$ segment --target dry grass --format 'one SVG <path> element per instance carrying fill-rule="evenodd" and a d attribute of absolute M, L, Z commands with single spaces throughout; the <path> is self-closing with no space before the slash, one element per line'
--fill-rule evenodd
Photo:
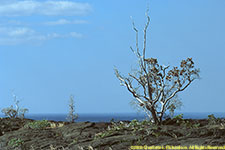
<path fill-rule="evenodd" d="M 50 128 L 54 128 L 63 127 L 64 125 L 64 123 L 57 123 L 51 122 L 50 124 Z"/>

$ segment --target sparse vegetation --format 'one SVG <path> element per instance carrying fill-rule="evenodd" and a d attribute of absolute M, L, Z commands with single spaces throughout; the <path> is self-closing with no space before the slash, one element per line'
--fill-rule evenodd
<path fill-rule="evenodd" d="M 214 125 L 218 123 L 219 123 L 220 120 L 213 115 L 215 114 L 210 114 L 212 115 L 208 115 L 208 121 L 210 125 Z"/>
<path fill-rule="evenodd" d="M 183 127 L 190 128 L 197 128 L 201 125 L 198 123 L 191 123 L 190 121 L 183 119 L 183 114 L 180 114 L 174 117 L 173 118 L 172 120 L 178 125 L 185 126 Z"/>
<path fill-rule="evenodd" d="M 0 147 L 7 145 L 7 148 L 22 149 L 21 148 L 34 150 L 41 146 L 39 142 L 46 144 L 39 149 L 54 150 L 60 150 L 79 149 L 88 150 L 88 148 L 99 149 L 103 148 L 108 149 L 124 149 L 128 148 L 127 145 L 148 145 L 156 143 L 180 144 L 185 140 L 189 140 L 189 144 L 193 145 L 193 138 L 200 140 L 200 143 L 204 142 L 207 138 L 207 144 L 211 144 L 211 141 L 218 142 L 221 144 L 225 144 L 223 139 L 225 134 L 224 125 L 224 120 L 222 119 L 216 124 L 210 125 L 207 119 L 203 120 L 183 119 L 183 115 L 181 114 L 163 121 L 162 125 L 157 125 L 148 120 L 140 121 L 136 120 L 128 121 L 123 121 L 107 123 L 93 123 L 87 122 L 71 124 L 67 123 L 61 128 L 57 128 L 51 129 L 49 124 L 53 124 L 49 121 L 44 121 L 41 123 L 38 121 L 32 121 L 27 119 L 28 122 L 23 129 L 21 124 L 25 119 L 15 119 L 15 121 L 22 121 L 12 124 L 7 122 L 13 120 L 6 118 L 2 118 L 0 122 L 0 126 L 6 126 L 2 129 L 4 132 L 4 136 L 0 136 Z M 34 137 L 33 141 L 27 138 L 28 136 Z M 36 129 L 45 129 L 44 132 Z M 199 128 L 200 122 L 202 127 Z M 32 128 L 33 130 L 27 129 L 28 128 Z M 121 146 L 124 148 L 117 148 Z M 6 144 L 2 145 L 2 142 Z M 9 140 L 6 142 L 2 141 Z"/>
<path fill-rule="evenodd" d="M 8 143 L 9 146 L 13 148 L 21 148 L 24 143 L 24 141 L 22 139 L 18 138 L 12 138 Z"/>
<path fill-rule="evenodd" d="M 147 120 L 142 121 L 138 121 L 135 119 L 129 123 L 121 121 L 119 122 L 111 122 L 112 125 L 108 126 L 108 127 L 105 131 L 98 133 L 95 135 L 95 139 L 103 138 L 111 135 L 116 133 L 118 131 L 124 131 L 126 134 L 126 131 L 131 131 L 134 136 L 137 132 L 141 132 L 145 134 L 149 135 L 153 132 L 150 133 L 150 130 L 154 130 L 158 128 L 157 126 L 156 126 L 151 122 Z M 147 127 L 149 128 L 146 128 Z"/>
<path fill-rule="evenodd" d="M 39 121 L 30 122 L 24 125 L 24 128 L 37 129 L 44 129 L 48 127 L 51 127 L 51 123 L 49 121 L 45 120 L 37 120 Z"/>
<path fill-rule="evenodd" d="M 176 120 L 176 123 L 179 124 L 184 123 L 185 122 L 183 118 L 183 114 L 180 114 L 176 116 L 172 119 Z"/>
<path fill-rule="evenodd" d="M 134 119 L 130 122 L 129 123 L 121 121 L 119 122 L 111 122 L 111 124 L 105 131 L 97 133 L 94 138 L 97 139 L 105 138 L 114 134 L 118 131 L 123 131 L 123 135 L 127 133 L 127 131 L 131 131 L 132 134 L 135 135 L 142 133 L 143 137 L 151 135 L 157 137 L 161 136 L 162 135 L 168 135 L 172 137 L 177 138 L 177 135 L 171 131 L 169 132 L 165 130 L 160 130 L 160 126 L 157 125 L 148 120 L 140 121 Z M 182 127 L 189 128 L 198 128 L 200 125 L 200 123 L 192 123 L 187 120 L 183 119 L 183 114 L 180 114 L 171 119 L 173 120 L 171 121 L 175 123 L 174 125 L 178 125 Z"/>

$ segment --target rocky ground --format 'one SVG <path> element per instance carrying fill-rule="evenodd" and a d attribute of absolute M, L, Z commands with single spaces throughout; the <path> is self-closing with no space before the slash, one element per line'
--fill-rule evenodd
<path fill-rule="evenodd" d="M 203 145 L 221 146 L 225 145 L 225 120 L 213 118 L 202 120 L 186 120 L 178 117 L 178 118 L 164 120 L 163 125 L 157 126 L 148 121 L 139 122 L 135 120 L 130 122 L 131 121 L 104 123 L 82 122 L 76 123 L 45 121 L 36 121 L 28 119 L 20 119 L 0 118 L 0 150 L 14 150 L 18 149 L 25 150 L 83 150 L 87 149 L 92 150 L 123 150 L 128 149 L 133 145 L 159 145 L 163 146 L 168 145 L 178 146 Z"/>

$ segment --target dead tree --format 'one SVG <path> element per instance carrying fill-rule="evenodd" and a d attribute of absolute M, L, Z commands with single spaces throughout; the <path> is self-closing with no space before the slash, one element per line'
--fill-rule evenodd
<path fill-rule="evenodd" d="M 150 22 L 150 18 L 147 14 L 147 21 L 144 30 L 143 48 L 141 52 L 139 48 L 138 35 L 138 30 L 135 25 L 133 21 L 133 28 L 136 33 L 136 49 L 130 47 L 132 51 L 136 56 L 138 60 L 138 66 L 137 71 L 128 74 L 128 77 L 122 76 L 119 72 L 117 68 L 114 68 L 116 76 L 120 81 L 121 85 L 126 87 L 128 91 L 132 94 L 135 99 L 139 104 L 145 111 L 150 119 L 156 124 L 161 124 L 163 117 L 165 113 L 168 109 L 175 109 L 175 105 L 173 100 L 178 93 L 185 90 L 194 80 L 199 78 L 199 69 L 194 68 L 194 63 L 191 57 L 185 60 L 181 60 L 180 67 L 174 67 L 171 69 L 169 69 L 170 66 L 159 65 L 157 59 L 153 58 L 146 58 L 146 36 L 147 30 Z"/>
<path fill-rule="evenodd" d="M 73 121 L 74 123 L 77 118 L 78 120 L 78 115 L 76 114 L 75 113 L 74 98 L 74 96 L 72 95 L 70 96 L 69 107 L 69 115 L 68 113 L 67 119 L 68 121 L 73 123 Z"/>

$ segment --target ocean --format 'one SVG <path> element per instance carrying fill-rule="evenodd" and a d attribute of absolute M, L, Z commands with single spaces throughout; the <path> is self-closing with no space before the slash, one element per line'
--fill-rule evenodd
<path fill-rule="evenodd" d="M 113 119 L 115 121 L 130 121 L 134 119 L 136 119 L 140 121 L 146 119 L 146 118 L 145 114 L 131 113 L 117 113 L 99 114 L 95 114 L 97 113 L 91 114 L 80 114 L 78 113 L 79 118 L 75 121 L 78 122 L 83 122 L 87 121 L 92 122 L 109 122 Z M 37 120 L 46 120 L 63 121 L 67 121 L 66 118 L 67 118 L 67 114 L 31 114 L 27 113 L 29 114 L 25 114 L 25 118 L 27 118 Z M 185 119 L 204 119 L 208 118 L 208 115 L 213 114 L 214 114 L 215 117 L 220 118 L 225 118 L 225 112 L 205 112 L 203 113 L 183 112 L 183 117 Z M 174 114 L 177 115 L 182 113 L 182 112 L 178 112 Z M 0 117 L 4 117 L 4 115 L 0 113 Z"/>

